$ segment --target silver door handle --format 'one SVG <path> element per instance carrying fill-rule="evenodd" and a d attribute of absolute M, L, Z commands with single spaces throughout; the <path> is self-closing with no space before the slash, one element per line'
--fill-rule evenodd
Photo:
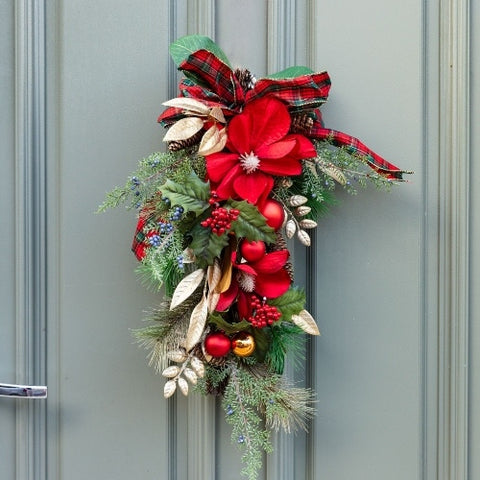
<path fill-rule="evenodd" d="M 35 399 L 40 398 L 47 398 L 47 386 L 32 386 L 22 385 L 6 384 L 0 383 L 0 397 L 27 398 Z"/>

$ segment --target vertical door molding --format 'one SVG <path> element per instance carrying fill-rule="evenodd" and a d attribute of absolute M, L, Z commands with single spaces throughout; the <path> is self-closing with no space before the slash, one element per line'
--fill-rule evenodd
<path fill-rule="evenodd" d="M 215 478 L 215 446 L 216 430 L 215 399 L 200 395 L 190 394 L 186 402 L 176 396 L 169 400 L 168 416 L 169 474 L 170 480 L 185 478 L 193 480 L 202 480 L 208 478 Z M 169 1 L 169 39 L 171 43 L 183 35 L 194 34 L 200 34 L 215 38 L 215 0 L 204 1 L 196 0 L 186 2 L 174 0 Z M 174 64 L 170 61 L 169 82 L 168 90 L 172 98 L 178 95 L 178 87 L 179 75 Z M 180 412 L 186 410 L 186 418 L 179 419 Z"/>
<path fill-rule="evenodd" d="M 46 221 L 45 181 L 46 167 L 45 142 L 46 89 L 45 78 L 45 3 L 41 0 L 24 0 L 16 3 L 15 49 L 16 53 L 15 64 L 16 85 L 15 100 L 15 162 L 16 166 L 15 181 L 15 240 L 16 278 L 15 282 L 16 300 L 16 343 L 17 383 L 44 384 L 46 377 L 46 345 L 45 336 L 46 314 Z M 46 410 L 44 401 L 25 402 L 17 400 L 17 440 L 16 449 L 17 477 L 24 479 L 46 479 Z"/>
<path fill-rule="evenodd" d="M 439 206 L 439 277 L 438 294 L 440 339 L 439 348 L 439 425 L 438 438 L 439 452 L 438 479 L 466 480 L 468 476 L 468 403 L 469 279 L 469 227 L 470 119 L 469 115 L 470 95 L 469 83 L 470 67 L 470 0 L 445 0 L 440 3 L 440 51 L 439 162 L 438 168 L 439 174 L 438 192 Z"/>
<path fill-rule="evenodd" d="M 294 0 L 281 0 L 267 3 L 267 70 L 268 74 L 283 70 L 291 66 L 303 64 L 312 67 L 316 55 L 315 28 L 315 2 L 298 2 Z M 273 435 L 274 453 L 268 456 L 266 461 L 268 479 L 285 479 L 301 477 L 301 472 L 305 471 L 305 478 L 314 478 L 315 472 L 315 449 L 312 432 L 314 425 L 311 421 L 309 427 L 310 434 L 307 439 L 301 435 L 294 436 L 280 432 Z M 312 232 L 312 245 L 308 248 L 301 246 L 295 249 L 295 245 L 290 244 L 289 248 L 295 258 L 296 283 L 305 285 L 306 292 L 309 303 L 307 307 L 315 317 L 315 305 L 313 300 L 316 296 L 316 261 L 315 232 Z M 305 380 L 308 388 L 313 388 L 313 361 L 307 360 Z M 315 358 L 314 343 L 309 341 L 307 349 L 307 359 Z M 287 378 L 294 379 L 293 365 L 287 365 L 285 371 Z"/>

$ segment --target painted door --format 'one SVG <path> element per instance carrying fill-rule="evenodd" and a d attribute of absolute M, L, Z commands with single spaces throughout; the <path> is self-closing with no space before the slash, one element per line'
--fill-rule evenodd
<path fill-rule="evenodd" d="M 473 2 L 458 0 L 440 2 L 378 1 L 213 0 L 120 2 L 109 0 L 0 2 L 1 36 L 1 145 L 4 186 L 0 191 L 1 228 L 1 315 L 0 383 L 48 383 L 49 399 L 24 403 L 0 397 L 0 463 L 5 480 L 133 479 L 239 479 L 239 454 L 214 400 L 198 398 L 163 400 L 163 381 L 145 366 L 145 353 L 133 343 L 130 329 L 140 326 L 143 310 L 158 299 L 144 290 L 134 275 L 135 259 L 128 253 L 135 220 L 132 213 L 121 210 L 100 216 L 92 214 L 108 189 L 122 182 L 140 158 L 161 147 L 161 132 L 155 121 L 164 101 L 176 94 L 177 75 L 167 55 L 168 43 L 187 32 L 212 35 L 236 65 L 246 66 L 259 76 L 299 63 L 329 72 L 334 86 L 323 114 L 327 125 L 356 135 L 395 164 L 416 171 L 411 181 L 386 194 L 368 189 L 354 198 L 339 193 L 340 203 L 321 222 L 311 249 L 294 246 L 297 282 L 305 285 L 323 336 L 308 344 L 305 371 L 289 373 L 317 391 L 318 413 L 308 434 L 274 437 L 275 453 L 266 458 L 263 479 L 379 479 L 466 480 L 480 476 L 479 464 L 472 453 L 479 447 L 478 382 L 471 372 L 478 363 L 478 303 L 474 294 L 479 271 L 477 250 L 478 224 L 473 213 L 479 201 L 476 185 L 468 177 L 480 136 L 473 128 L 478 104 L 478 37 L 469 35 L 479 17 Z"/>

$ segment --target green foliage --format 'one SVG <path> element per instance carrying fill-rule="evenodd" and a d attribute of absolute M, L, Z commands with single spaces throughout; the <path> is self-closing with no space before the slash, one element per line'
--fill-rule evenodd
<path fill-rule="evenodd" d="M 226 414 L 226 420 L 232 427 L 232 442 L 237 444 L 243 449 L 242 460 L 244 467 L 241 473 L 251 480 L 255 480 L 262 463 L 262 452 L 270 453 L 272 449 L 268 428 L 278 429 L 282 428 L 287 432 L 306 427 L 306 420 L 315 412 L 311 406 L 311 393 L 308 389 L 294 388 L 287 385 L 280 376 L 275 374 L 261 366 L 255 365 L 251 367 L 233 362 L 229 362 L 226 367 L 229 371 L 229 380 L 225 390 L 222 405 Z M 262 424 L 262 417 L 266 417 L 266 425 Z"/>
<path fill-rule="evenodd" d="M 111 192 L 107 193 L 104 201 L 98 208 L 97 213 L 103 212 L 109 209 L 124 205 L 128 208 L 139 208 L 149 203 L 156 198 L 160 201 L 161 197 L 158 196 L 161 184 L 165 182 L 167 177 L 172 181 L 178 183 L 185 183 L 193 171 L 202 176 L 205 167 L 192 149 L 176 152 L 161 152 L 153 153 L 139 162 L 138 168 L 128 179 L 124 187 L 117 186 Z M 160 209 L 165 208 L 161 204 Z"/>
<path fill-rule="evenodd" d="M 315 73 L 311 69 L 305 66 L 292 66 L 281 71 L 270 75 L 265 78 L 272 79 L 286 79 L 295 78 L 299 76 Z"/>
<path fill-rule="evenodd" d="M 236 221 L 232 223 L 232 230 L 234 230 L 237 237 L 245 237 L 251 241 L 255 240 L 256 241 L 261 240 L 270 243 L 275 242 L 275 233 L 273 229 L 266 224 L 266 219 L 258 211 L 257 207 L 245 201 L 237 201 L 231 200 L 226 203 L 231 208 L 239 209 L 240 213 Z"/>
<path fill-rule="evenodd" d="M 188 234 L 193 238 L 189 246 L 193 251 L 196 257 L 197 265 L 203 267 L 213 264 L 215 257 L 219 256 L 222 250 L 229 242 L 228 236 L 226 233 L 220 236 L 213 234 L 210 228 L 204 228 L 198 222 Z"/>
<path fill-rule="evenodd" d="M 253 326 L 247 320 L 243 320 L 239 322 L 230 323 L 225 320 L 220 313 L 216 312 L 217 313 L 212 313 L 209 317 L 209 323 L 214 325 L 220 330 L 224 332 L 228 335 L 236 333 L 242 331 L 250 330 Z"/>
<path fill-rule="evenodd" d="M 258 472 L 262 465 L 263 452 L 272 452 L 269 432 L 263 428 L 262 421 L 257 408 L 261 404 L 262 392 L 256 387 L 261 383 L 244 369 L 240 369 L 232 362 L 230 370 L 230 378 L 223 397 L 222 405 L 226 413 L 226 420 L 232 427 L 231 440 L 243 448 L 242 457 L 243 469 L 241 473 L 250 480 L 256 480 Z"/>
<path fill-rule="evenodd" d="M 304 291 L 299 288 L 294 286 L 289 289 L 286 293 L 281 296 L 274 299 L 269 300 L 269 304 L 274 306 L 280 311 L 282 315 L 281 319 L 284 321 L 290 321 L 292 315 L 297 314 L 304 309 L 306 298 Z"/>
<path fill-rule="evenodd" d="M 201 181 L 195 173 L 191 172 L 189 176 L 183 179 L 183 182 L 175 182 L 169 179 L 167 179 L 165 183 L 159 187 L 163 196 L 169 199 L 171 205 L 178 205 L 183 207 L 186 212 L 191 211 L 198 215 L 204 212 L 210 206 L 208 202 L 210 191 L 209 184 Z"/>
<path fill-rule="evenodd" d="M 287 322 L 278 322 L 272 325 L 270 332 L 270 343 L 268 352 L 266 354 L 265 361 L 272 371 L 280 375 L 283 374 L 285 363 L 285 358 L 288 353 L 295 368 L 300 368 L 304 355 L 304 345 L 305 335 L 302 329 L 291 323 Z"/>
<path fill-rule="evenodd" d="M 203 49 L 211 52 L 227 65 L 230 66 L 229 62 L 227 57 L 220 47 L 207 36 L 197 35 L 189 35 L 180 38 L 171 44 L 169 48 L 170 54 L 177 67 L 191 55 L 195 51 Z"/>

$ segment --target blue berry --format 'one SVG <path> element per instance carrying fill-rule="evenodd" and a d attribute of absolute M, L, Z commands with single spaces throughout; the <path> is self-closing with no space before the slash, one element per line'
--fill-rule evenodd
<path fill-rule="evenodd" d="M 235 412 L 234 411 L 231 406 L 232 405 L 228 405 L 227 408 L 226 414 L 230 416 L 231 415 Z"/>
<path fill-rule="evenodd" d="M 245 439 L 243 435 L 239 435 L 238 439 L 237 440 L 238 443 L 244 443 Z"/>
<path fill-rule="evenodd" d="M 155 247 L 158 247 L 160 244 L 161 243 L 160 236 L 155 234 L 156 235 L 152 235 L 149 239 L 150 244 Z"/>

